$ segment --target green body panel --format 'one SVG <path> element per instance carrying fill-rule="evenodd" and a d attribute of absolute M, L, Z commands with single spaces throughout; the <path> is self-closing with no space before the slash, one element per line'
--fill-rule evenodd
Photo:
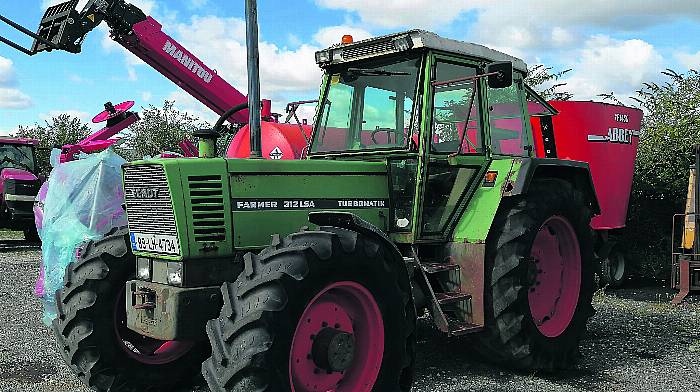
<path fill-rule="evenodd" d="M 453 234 L 453 240 L 456 242 L 469 242 L 474 243 L 485 242 L 492 223 L 505 192 L 504 185 L 508 182 L 514 183 L 521 164 L 520 159 L 501 159 L 492 161 L 487 171 L 498 171 L 495 185 L 491 187 L 482 186 L 477 189 L 469 204 L 465 212 L 458 222 Z"/>
<path fill-rule="evenodd" d="M 383 230 L 387 230 L 387 218 L 389 214 L 389 196 L 386 165 L 385 161 L 373 162 L 316 160 L 288 161 L 233 159 L 164 159 L 130 163 L 129 165 L 156 164 L 163 166 L 169 186 L 181 252 L 180 257 L 136 251 L 136 255 L 171 260 L 214 258 L 230 258 L 237 250 L 258 249 L 269 245 L 271 234 L 285 235 L 297 231 L 301 226 L 308 225 L 308 213 L 312 211 L 331 210 L 352 212 Z M 198 206 L 209 206 L 221 208 L 224 213 L 225 238 L 219 241 L 197 242 L 195 230 L 213 228 L 217 225 L 207 226 L 205 220 L 199 219 L 194 223 L 193 208 L 194 203 Z M 208 197 L 191 195 L 192 182 L 201 182 L 203 177 L 219 177 L 222 185 L 222 202 L 208 203 Z M 251 201 L 262 208 L 241 209 L 236 207 L 250 206 Z"/>
<path fill-rule="evenodd" d="M 264 210 L 246 210 L 233 212 L 233 244 L 236 249 L 260 248 L 269 245 L 271 235 L 275 233 L 285 235 L 299 230 L 301 226 L 308 225 L 308 212 L 329 209 L 352 212 L 386 232 L 389 213 L 389 196 L 386 164 L 382 162 L 312 160 L 293 161 L 257 160 L 236 159 L 228 161 L 232 202 L 234 207 L 249 201 L 268 203 L 275 200 L 278 204 L 276 208 L 267 204 Z M 355 200 L 360 199 L 379 199 L 386 200 L 382 208 L 329 208 L 318 201 L 333 201 L 339 199 Z M 285 203 L 289 203 L 289 208 L 285 208 Z"/>

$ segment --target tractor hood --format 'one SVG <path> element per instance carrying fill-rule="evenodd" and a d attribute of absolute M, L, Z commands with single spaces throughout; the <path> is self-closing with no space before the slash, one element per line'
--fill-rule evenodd
<path fill-rule="evenodd" d="M 26 170 L 19 169 L 13 168 L 6 168 L 1 171 L 0 175 L 0 179 L 4 180 L 11 179 L 29 181 L 38 180 L 37 176 L 30 172 Z"/>
<path fill-rule="evenodd" d="M 25 170 L 13 168 L 5 168 L 0 171 L 0 193 L 5 193 L 5 186 L 8 182 L 8 180 L 13 180 L 13 182 L 19 181 L 24 182 L 33 182 L 38 180 L 37 176 L 30 172 Z"/>
<path fill-rule="evenodd" d="M 125 201 L 133 250 L 138 255 L 174 260 L 209 258 L 226 258 L 239 251 L 260 249 L 269 245 L 273 234 L 287 235 L 308 224 L 308 214 L 312 211 L 330 210 L 352 212 L 380 228 L 386 230 L 389 208 L 389 197 L 386 162 L 374 162 L 315 160 L 286 161 L 214 158 L 216 159 L 164 159 L 131 163 L 124 166 Z"/>

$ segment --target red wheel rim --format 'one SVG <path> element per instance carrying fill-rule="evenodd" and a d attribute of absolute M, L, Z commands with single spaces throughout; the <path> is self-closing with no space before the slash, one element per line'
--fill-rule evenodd
<path fill-rule="evenodd" d="M 534 282 L 529 289 L 528 298 L 532 317 L 538 329 L 544 336 L 552 338 L 561 335 L 569 326 L 577 307 L 581 283 L 581 259 L 579 243 L 574 229 L 566 219 L 560 216 L 551 216 L 541 227 L 534 241 L 531 252 L 535 267 Z"/>
<path fill-rule="evenodd" d="M 322 290 L 309 302 L 298 323 L 293 337 L 289 361 L 289 376 L 292 391 L 297 392 L 335 391 L 340 392 L 366 392 L 371 391 L 375 383 L 381 367 L 384 348 L 384 325 L 380 310 L 372 294 L 364 286 L 355 282 L 345 281 L 331 284 Z M 354 347 L 351 364 L 343 371 L 331 371 L 318 366 L 318 358 L 311 354 L 315 351 L 314 344 L 318 344 L 319 337 L 330 329 L 350 335 L 354 338 Z"/>
<path fill-rule="evenodd" d="M 114 329 L 118 345 L 131 358 L 141 363 L 148 365 L 163 365 L 174 361 L 182 357 L 190 351 L 194 345 L 194 342 L 188 341 L 166 341 L 150 338 L 139 334 L 127 328 L 126 317 L 126 312 L 125 289 L 122 289 L 115 303 L 114 314 Z"/>

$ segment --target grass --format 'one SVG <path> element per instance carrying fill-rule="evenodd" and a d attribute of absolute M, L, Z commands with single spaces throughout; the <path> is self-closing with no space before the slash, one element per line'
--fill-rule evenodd
<path fill-rule="evenodd" d="M 15 240 L 15 239 L 19 240 L 24 238 L 23 232 L 21 231 L 14 231 L 7 229 L 0 229 L 0 240 Z"/>

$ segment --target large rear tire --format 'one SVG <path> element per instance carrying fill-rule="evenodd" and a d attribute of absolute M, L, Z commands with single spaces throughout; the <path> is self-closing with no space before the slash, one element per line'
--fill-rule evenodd
<path fill-rule="evenodd" d="M 281 239 L 275 238 L 272 245 L 258 255 L 246 254 L 244 271 L 236 281 L 222 285 L 224 304 L 219 318 L 208 322 L 207 328 L 213 355 L 202 364 L 202 372 L 212 391 L 290 391 L 300 392 L 333 390 L 353 392 L 384 391 L 409 391 L 413 379 L 415 312 L 408 277 L 403 266 L 395 263 L 389 250 L 372 239 L 351 231 L 323 226 L 318 231 L 300 232 Z"/>
<path fill-rule="evenodd" d="M 578 344 L 585 331 L 587 321 L 594 312 L 591 304 L 594 287 L 594 278 L 592 244 L 593 239 L 590 227 L 591 209 L 583 194 L 566 181 L 554 179 L 534 180 L 527 195 L 504 201 L 495 218 L 487 241 L 485 302 L 486 314 L 486 331 L 477 341 L 477 348 L 487 359 L 516 368 L 550 370 L 571 367 L 578 355 Z"/>
<path fill-rule="evenodd" d="M 63 288 L 56 292 L 57 316 L 52 325 L 60 353 L 74 374 L 89 387 L 97 391 L 171 391 L 176 387 L 194 385 L 201 362 L 209 353 L 207 344 L 191 342 L 161 341 L 145 337 L 127 329 L 125 323 L 125 282 L 134 275 L 135 261 L 128 245 L 127 230 L 123 228 L 112 231 L 102 239 L 89 242 L 76 262 L 69 264 L 66 269 Z"/>

